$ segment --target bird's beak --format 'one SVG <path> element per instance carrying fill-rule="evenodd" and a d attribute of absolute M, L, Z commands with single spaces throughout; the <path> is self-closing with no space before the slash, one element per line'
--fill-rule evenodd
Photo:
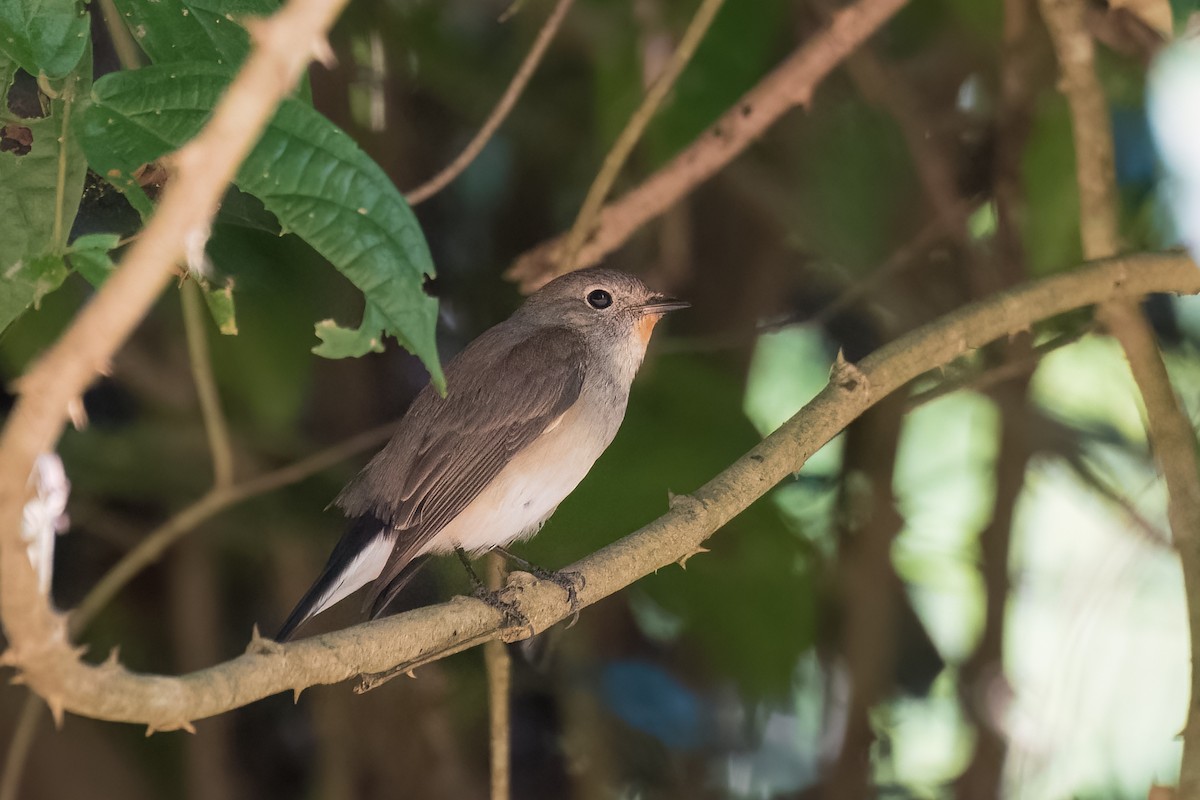
<path fill-rule="evenodd" d="M 648 315 L 660 316 L 669 312 L 689 308 L 691 303 L 668 296 L 659 294 L 651 297 L 650 301 L 638 307 L 638 309 L 643 315 L 650 316 Z"/>

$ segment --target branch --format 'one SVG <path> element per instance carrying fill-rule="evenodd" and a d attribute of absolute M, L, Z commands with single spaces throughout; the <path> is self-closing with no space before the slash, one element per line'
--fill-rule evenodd
<path fill-rule="evenodd" d="M 1196 435 L 1171 385 L 1167 371 L 1149 325 L 1132 299 L 1105 303 L 1097 315 L 1122 346 L 1145 405 L 1147 434 L 1168 488 L 1168 519 L 1180 557 L 1187 600 L 1193 665 L 1178 797 L 1200 796 L 1200 668 L 1195 667 L 1200 650 L 1200 467 L 1197 463 Z M 1085 25 L 1085 0 L 1040 0 L 1041 8 L 1062 71 L 1061 89 L 1067 98 L 1071 113 L 1080 204 L 1080 231 L 1085 258 L 1104 258 L 1119 250 L 1118 203 L 1114 163 L 1114 150 L 1106 97 L 1094 67 L 1094 45 Z"/>
<path fill-rule="evenodd" d="M 702 0 L 684 35 L 658 78 L 654 80 L 639 106 L 630 118 L 605 158 L 601 168 L 588 190 L 583 204 L 569 232 L 560 259 L 546 279 L 571 271 L 583 241 L 591 232 L 596 216 L 628 158 L 664 99 L 690 61 L 716 15 L 725 0 Z"/>
<path fill-rule="evenodd" d="M 0 437 L 0 613 L 14 659 L 27 665 L 55 659 L 69 652 L 65 619 L 51 608 L 48 598 L 39 594 L 21 537 L 21 512 L 27 493 L 27 483 L 36 455 L 53 450 L 64 425 L 68 406 L 82 394 L 158 296 L 184 252 L 185 242 L 205 237 L 221 197 L 240 164 L 259 137 L 279 102 L 292 90 L 314 53 L 329 52 L 324 35 L 347 0 L 290 0 L 282 10 L 268 19 L 248 22 L 254 49 L 200 134 L 172 156 L 177 175 L 169 182 L 156 212 L 115 273 L 55 345 L 18 384 L 19 398 Z"/>
<path fill-rule="evenodd" d="M 735 158 L 786 112 L 798 106 L 807 106 L 816 87 L 840 62 L 903 7 L 909 0 L 860 0 L 838 12 L 822 32 L 798 49 L 728 110 L 692 144 L 639 186 L 600 210 L 595 227 L 579 251 L 574 267 L 595 265 L 627 241 L 643 224 L 657 217 Z M 563 254 L 565 236 L 560 235 L 520 255 L 505 276 L 519 283 L 522 291 L 532 291 L 552 278 Z"/>
<path fill-rule="evenodd" d="M 829 386 L 775 433 L 690 496 L 677 497 L 668 513 L 638 531 L 570 566 L 587 578 L 577 597 L 581 606 L 592 605 L 638 579 L 695 552 L 709 536 L 795 470 L 873 403 L 964 353 L 1066 311 L 1116 299 L 1134 298 L 1155 292 L 1200 292 L 1200 270 L 1183 255 L 1146 255 L 1113 260 L 1002 293 L 941 318 L 870 355 L 857 366 L 841 365 Z M 523 638 L 525 628 L 502 630 L 502 614 L 476 599 L 462 598 L 285 645 L 254 638 L 246 654 L 216 666 L 178 677 L 133 674 L 112 659 L 99 666 L 84 664 L 61 632 L 49 627 L 29 632 L 9 623 L 10 610 L 36 596 L 30 568 L 23 557 L 4 561 L 5 624 L 25 635 L 9 638 L 13 646 L 4 659 L 21 670 L 19 677 L 55 708 L 101 719 L 145 723 L 153 730 L 186 727 L 191 720 L 218 714 L 275 693 L 342 681 L 362 673 L 377 673 L 457 649 L 465 642 Z M 539 632 L 572 614 L 559 586 L 516 572 L 504 591 Z"/>
<path fill-rule="evenodd" d="M 452 162 L 432 178 L 406 194 L 406 201 L 415 207 L 443 189 L 466 169 L 480 153 L 511 111 L 534 73 L 550 43 L 555 36 L 574 0 L 558 0 L 557 4 L 541 28 L 531 48 L 505 92 L 483 125 L 464 149 Z"/>

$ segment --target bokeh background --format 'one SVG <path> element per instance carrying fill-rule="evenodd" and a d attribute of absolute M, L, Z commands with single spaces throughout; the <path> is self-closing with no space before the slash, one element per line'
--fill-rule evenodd
<path fill-rule="evenodd" d="M 527 645 L 513 646 L 512 735 L 515 798 L 904 797 L 1134 798 L 1177 776 L 1190 661 L 1182 584 L 1134 387 L 1120 349 L 1078 312 L 981 351 L 878 405 L 796 474 L 712 537 L 707 553 L 648 577 Z M 892 338 L 1002 287 L 1077 267 L 1081 260 L 1070 124 L 1052 51 L 1034 4 L 1017 0 L 915 0 L 819 88 L 809 108 L 788 114 L 748 151 L 607 261 L 695 304 L 659 328 L 618 439 L 523 555 L 547 568 L 563 566 L 652 520 L 756 443 L 822 388 L 839 349 L 852 361 Z M 145 737 L 142 729 L 69 716 L 60 732 L 43 719 L 23 779 L 20 798 L 486 798 L 487 709 L 482 656 L 476 649 L 359 696 L 343 684 L 265 700 L 182 732 Z M 569 227 L 600 162 L 694 11 L 695 0 L 579 0 L 513 115 L 465 174 L 416 210 L 436 261 L 443 358 L 515 309 L 521 295 L 501 274 L 520 253 Z M 386 352 L 338 362 L 311 355 L 315 320 L 357 321 L 362 296 L 297 238 L 259 229 L 229 206 L 208 249 L 219 275 L 235 280 L 240 334 L 209 336 L 222 404 L 232 426 L 239 479 L 273 469 L 397 417 L 427 379 L 419 363 L 390 341 Z M 310 72 L 315 106 L 351 134 L 403 190 L 417 186 L 459 152 L 504 90 L 552 3 L 528 0 L 504 23 L 499 0 L 382 0 L 352 3 L 331 38 L 338 65 Z M 367 450 L 305 481 L 249 500 L 205 523 L 131 584 L 83 637 L 97 659 L 119 644 L 122 661 L 138 671 L 181 673 L 240 654 L 256 625 L 273 631 L 318 571 L 342 526 L 327 504 L 370 455 Z M 169 290 L 85 401 L 91 425 L 65 435 L 60 449 L 72 483 L 70 531 L 58 541 L 53 597 L 69 609 L 136 541 L 207 489 L 212 475 L 184 340 L 178 292 Z M 623 173 L 618 194 L 666 162 L 826 20 L 836 4 L 816 0 L 729 0 Z M 1124 240 L 1131 252 L 1173 245 L 1155 186 L 1156 160 L 1142 109 L 1145 73 L 1156 43 L 1136 14 L 1094 2 L 1091 17 L 1116 138 Z M 1193 417 L 1200 399 L 1200 305 L 1158 297 L 1147 304 L 1176 386 Z M 92 289 L 75 278 L 0 336 L 0 367 L 11 382 L 62 329 Z M 447 599 L 467 586 L 452 558 L 429 566 L 399 602 L 408 607 Z M 123 199 L 92 181 L 77 227 L 131 224 Z M 26 692 L 0 688 L 0 748 L 6 747 Z M 353 599 L 312 623 L 314 632 L 359 622 Z M 102 25 L 95 27 L 97 74 L 116 68 Z M 1190 1 L 1172 4 L 1176 21 L 1191 12 Z"/>

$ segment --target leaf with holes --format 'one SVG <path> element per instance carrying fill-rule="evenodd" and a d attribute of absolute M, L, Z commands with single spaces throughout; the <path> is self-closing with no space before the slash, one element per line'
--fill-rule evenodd
<path fill-rule="evenodd" d="M 371 349 L 369 339 L 382 329 L 423 360 L 438 387 L 444 386 L 435 342 L 436 301 L 423 291 L 424 279 L 435 271 L 422 231 L 408 205 L 383 171 L 346 134 L 300 100 L 287 99 L 236 176 L 238 188 L 259 198 L 285 229 L 306 240 L 365 294 L 364 324 L 357 333 L 323 326 L 317 353 L 332 356 L 359 354 Z M 102 174 L 128 178 L 138 166 L 178 148 L 200 129 L 231 77 L 229 69 L 206 63 L 177 63 L 111 74 L 96 83 L 84 123 L 84 146 L 93 169 Z"/>
<path fill-rule="evenodd" d="M 58 97 L 48 100 L 49 113 L 43 117 L 26 119 L 0 112 L 0 240 L 4 245 L 0 250 L 0 331 L 5 328 L 26 309 L 61 284 L 68 271 L 62 257 L 81 196 L 86 167 L 80 142 L 80 99 L 88 92 L 91 82 L 90 48 L 85 48 L 77 71 L 69 75 L 58 88 Z M 12 72 L 0 64 L 0 84 Z"/>

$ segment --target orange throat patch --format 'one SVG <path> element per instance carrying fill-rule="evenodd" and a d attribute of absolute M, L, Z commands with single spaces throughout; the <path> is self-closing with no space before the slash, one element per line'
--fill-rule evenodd
<path fill-rule="evenodd" d="M 662 314 L 647 314 L 637 323 L 637 332 L 643 347 L 647 346 L 652 334 L 654 328 L 658 321 L 662 318 Z"/>

